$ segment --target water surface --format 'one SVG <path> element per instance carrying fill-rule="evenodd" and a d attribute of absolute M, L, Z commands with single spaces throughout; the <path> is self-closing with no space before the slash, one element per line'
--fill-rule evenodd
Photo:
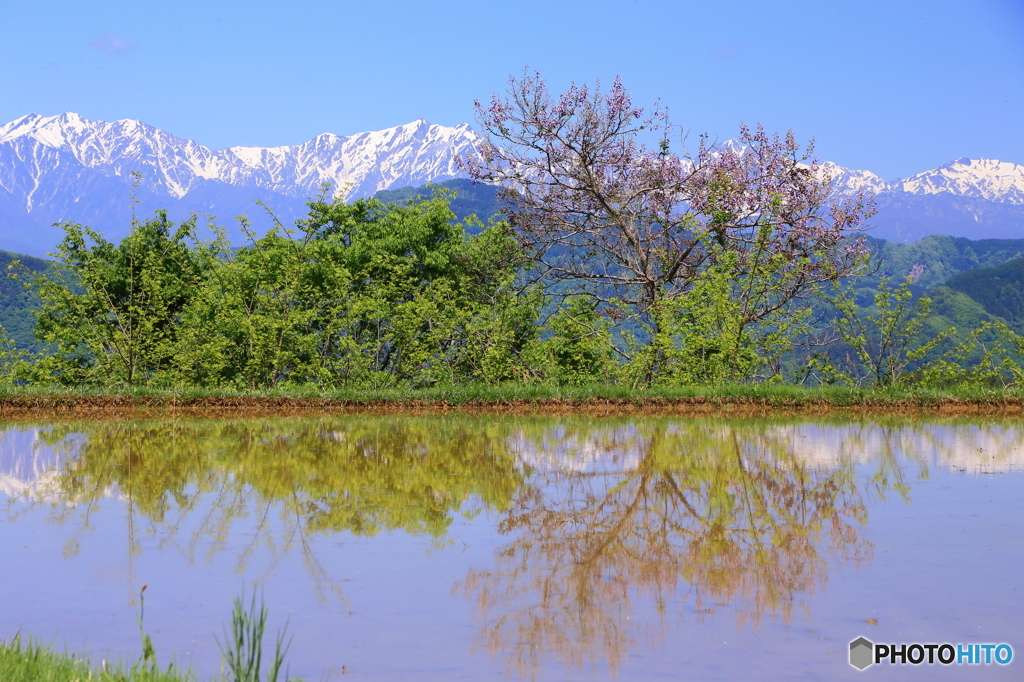
<path fill-rule="evenodd" d="M 138 591 L 147 584 L 145 622 L 163 661 L 173 652 L 206 677 L 219 671 L 217 642 L 235 595 L 261 588 L 275 628 L 289 624 L 291 673 L 305 678 L 382 680 L 533 679 L 539 680 L 776 679 L 1022 679 L 1024 651 L 1024 427 L 1014 420 L 908 419 L 889 421 L 558 417 L 344 417 L 320 418 L 52 422 L 10 425 L 0 434 L 0 557 L 0 638 L 24 631 L 101 659 L 139 655 Z M 846 663 L 848 642 L 861 635 L 878 642 L 1008 642 L 1019 659 L 1004 667 L 874 667 L 860 674 Z"/>

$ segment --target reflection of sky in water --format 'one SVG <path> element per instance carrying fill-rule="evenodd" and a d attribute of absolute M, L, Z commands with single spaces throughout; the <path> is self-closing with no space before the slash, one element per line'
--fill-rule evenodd
<path fill-rule="evenodd" d="M 0 522 L 0 639 L 20 629 L 61 645 L 132 657 L 138 652 L 135 594 L 147 582 L 146 620 L 162 661 L 173 651 L 191 658 L 206 676 L 216 672 L 219 654 L 214 642 L 242 585 L 265 584 L 273 630 L 289 617 L 294 638 L 291 673 L 318 680 L 337 674 L 343 664 L 362 680 L 518 679 L 515 666 L 500 649 L 488 656 L 474 594 L 464 586 L 471 571 L 494 571 L 515 542 L 530 538 L 519 532 L 498 530 L 530 503 L 454 516 L 443 539 L 394 532 L 361 538 L 346 532 L 311 532 L 303 526 L 304 508 L 282 499 L 267 504 L 248 488 L 232 489 L 230 473 L 181 506 L 172 501 L 160 520 L 133 511 L 129 498 L 104 489 L 88 504 L 60 499 L 53 471 L 71 461 L 77 451 L 73 438 L 54 450 L 31 428 L 0 432 L 0 497 L 7 497 L 8 517 Z M 1024 428 L 1011 423 L 945 422 L 905 424 L 737 423 L 743 459 L 775 459 L 784 473 L 798 462 L 824 481 L 835 468 L 853 465 L 870 512 L 860 537 L 873 547 L 873 560 L 855 568 L 820 548 L 828 564 L 827 586 L 804 599 L 807 609 L 787 621 L 771 615 L 757 627 L 738 627 L 740 603 L 695 603 L 692 584 L 657 596 L 642 586 L 617 584 L 622 573 L 603 571 L 608 593 L 628 595 L 631 639 L 615 680 L 680 679 L 863 679 L 845 663 L 845 646 L 859 634 L 880 641 L 1008 641 L 1024 653 L 1024 588 L 1018 567 L 1024 563 L 1024 449 Z M 536 429 L 514 424 L 498 436 L 520 469 L 555 475 L 546 489 L 524 491 L 542 497 L 546 509 L 558 513 L 557 495 L 578 479 L 603 481 L 575 490 L 608 496 L 643 463 L 652 437 L 646 423 L 588 421 L 576 427 L 569 419 Z M 569 640 L 542 652 L 536 680 L 609 679 L 611 670 L 601 660 L 601 642 Z M 907 472 L 908 497 L 867 498 L 876 462 L 888 456 Z M 1021 679 L 1017 667 L 942 670 L 945 679 Z M 569 670 L 552 652 L 559 646 L 598 652 L 592 666 Z M 928 679 L 934 669 L 871 669 L 872 680 Z M 591 539 L 575 505 L 562 516 L 585 546 Z M 734 433 L 728 423 L 715 419 L 699 426 L 724 443 Z M 350 440 L 343 425 L 321 430 L 322 438 L 341 445 Z M 552 525 L 540 522 L 536 547 L 557 539 Z M 642 543 L 649 533 L 645 527 L 631 529 L 633 543 Z M 541 583 L 548 592 L 573 589 L 559 582 Z M 513 602 L 529 604 L 535 594 L 515 592 Z M 579 497 L 592 510 L 611 503 Z M 667 419 L 663 433 L 686 433 Z M 679 471 L 675 483 L 685 487 L 686 471 Z M 635 574 L 643 578 L 646 564 L 638 560 Z"/>
<path fill-rule="evenodd" d="M 794 460 L 815 470 L 828 470 L 840 464 L 865 464 L 887 454 L 927 465 L 977 473 L 997 471 L 1018 471 L 1024 469 L 1024 426 L 963 424 L 951 425 L 930 424 L 920 428 L 901 428 L 869 424 L 833 425 L 803 423 L 767 427 L 760 431 L 758 438 L 743 440 L 744 457 L 771 458 L 781 456 L 787 461 Z M 647 439 L 634 425 L 607 427 L 584 434 L 561 425 L 548 429 L 540 439 L 520 430 L 508 439 L 519 465 L 543 473 L 611 473 L 632 471 L 640 464 Z M 720 435 L 727 436 L 728 432 L 723 429 Z"/>
<path fill-rule="evenodd" d="M 758 449 L 757 456 L 778 452 L 783 452 L 815 469 L 829 469 L 842 462 L 865 464 L 887 454 L 927 465 L 931 468 L 940 467 L 976 473 L 997 471 L 1019 471 L 1024 469 L 1024 426 L 964 424 L 951 425 L 931 424 L 919 427 L 901 428 L 870 424 L 828 425 L 806 423 L 768 427 L 757 443 L 747 442 L 748 453 Z"/>
<path fill-rule="evenodd" d="M 51 501 L 59 501 L 72 506 L 76 501 L 68 499 L 58 487 L 57 473 L 76 457 L 84 437 L 80 435 L 66 437 L 54 447 L 41 438 L 41 430 L 37 428 L 12 429 L 0 432 L 0 493 L 10 498 L 21 498 Z M 105 495 L 117 497 L 119 494 L 115 486 L 105 490 Z"/>
<path fill-rule="evenodd" d="M 9 497 L 49 495 L 60 493 L 52 489 L 56 473 L 67 456 L 39 440 L 39 429 L 9 429 L 0 433 L 0 492 Z"/>
<path fill-rule="evenodd" d="M 601 430 L 595 433 L 582 435 L 576 431 L 569 433 L 563 424 L 547 430 L 539 441 L 523 432 L 518 432 L 509 438 L 509 444 L 519 465 L 545 474 L 558 472 L 579 473 L 604 473 L 627 472 L 635 469 L 641 461 L 643 437 L 634 425 L 630 425 Z"/>

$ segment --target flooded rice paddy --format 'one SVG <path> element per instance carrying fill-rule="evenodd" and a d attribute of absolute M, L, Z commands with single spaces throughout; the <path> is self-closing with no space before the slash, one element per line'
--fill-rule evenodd
<path fill-rule="evenodd" d="M 1024 426 L 1017 419 L 735 419 L 452 416 L 402 417 L 357 416 L 10 423 L 0 432 L 0 640 L 24 632 L 98 659 L 139 656 L 138 591 L 146 584 L 145 624 L 162 662 L 173 654 L 205 678 L 220 671 L 218 643 L 236 595 L 262 589 L 272 632 L 286 624 L 294 639 L 287 658 L 291 673 L 307 680 L 663 680 L 1024 679 Z M 875 642 L 1009 643 L 1017 654 L 1009 665 L 876 665 L 861 673 L 848 664 L 849 643 L 861 635 Z"/>

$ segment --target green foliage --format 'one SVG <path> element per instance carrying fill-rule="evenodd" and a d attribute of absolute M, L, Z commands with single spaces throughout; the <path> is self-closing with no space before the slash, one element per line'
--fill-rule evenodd
<path fill-rule="evenodd" d="M 141 658 L 129 667 L 119 662 L 109 665 L 104 661 L 99 670 L 94 669 L 89 658 L 66 653 L 58 653 L 33 640 L 23 640 L 19 633 L 11 642 L 0 642 L 0 678 L 7 682 L 64 682 L 82 680 L 94 680 L 98 682 L 193 682 L 197 679 L 189 670 L 180 670 L 172 662 L 164 669 L 157 663 L 155 650 L 151 639 L 144 629 L 144 596 L 147 586 L 143 585 L 140 592 L 140 613 L 137 617 L 142 645 Z M 235 597 L 230 635 L 221 646 L 224 662 L 230 673 L 224 682 L 277 682 L 289 645 L 284 642 L 285 631 L 279 632 L 272 660 L 263 678 L 262 654 L 263 638 L 268 612 L 260 597 L 259 606 L 254 593 L 249 609 L 244 610 L 242 598 Z"/>
<path fill-rule="evenodd" d="M 351 204 L 311 201 L 310 218 L 297 224 L 297 231 L 275 230 L 236 254 L 218 285 L 221 300 L 212 295 L 207 317 L 222 316 L 225 309 L 235 314 L 218 341 L 220 347 L 242 355 L 225 363 L 219 378 L 222 383 L 253 387 L 309 383 L 325 386 L 361 385 L 428 384 L 466 379 L 500 380 L 510 374 L 511 357 L 533 332 L 535 312 L 527 299 L 516 298 L 510 289 L 520 260 L 506 227 L 499 223 L 486 228 L 474 221 L 478 234 L 470 238 L 463 223 L 453 223 L 447 195 L 442 191 L 431 199 L 404 206 L 386 205 L 374 200 L 359 200 Z M 505 336 L 486 332 L 499 325 Z"/>
<path fill-rule="evenodd" d="M 176 227 L 161 211 L 154 220 L 134 224 L 131 234 L 118 245 L 105 241 L 96 231 L 76 224 L 64 224 L 65 237 L 58 247 L 60 263 L 52 276 L 38 276 L 32 283 L 42 303 L 36 322 L 36 336 L 54 347 L 55 353 L 44 355 L 35 365 L 32 379 L 68 384 L 136 385 L 149 383 L 152 377 L 171 366 L 178 339 L 179 323 L 215 263 L 208 247 L 188 243 L 196 235 L 194 218 Z"/>
<path fill-rule="evenodd" d="M 832 301 L 838 312 L 837 327 L 840 337 L 853 352 L 859 364 L 851 367 L 852 374 L 848 377 L 857 383 L 868 381 L 879 387 L 898 383 L 912 364 L 920 360 L 956 330 L 947 330 L 927 339 L 921 339 L 919 334 L 930 313 L 931 299 L 923 297 L 915 300 L 910 288 L 910 277 L 894 289 L 885 277 L 879 282 L 872 311 L 865 313 L 857 307 L 848 291 L 840 289 Z M 823 370 L 836 374 L 832 368 L 822 366 Z"/>
<path fill-rule="evenodd" d="M 578 386 L 606 381 L 616 368 L 609 321 L 599 318 L 595 300 L 582 296 L 568 298 L 565 305 L 548 320 L 548 328 L 552 334 L 544 343 L 550 375 L 558 384 Z"/>
<path fill-rule="evenodd" d="M 661 301 L 652 310 L 651 342 L 647 344 L 634 338 L 629 339 L 630 350 L 635 353 L 635 359 L 625 370 L 625 376 L 630 385 L 637 386 L 653 384 L 680 385 L 720 385 L 740 376 L 746 376 L 758 359 L 752 348 L 752 343 L 740 310 L 740 302 L 732 294 L 731 272 L 724 268 L 711 268 L 696 286 L 684 295 Z"/>
<path fill-rule="evenodd" d="M 11 642 L 0 642 L 0 678 L 7 682 L 66 682 L 78 680 L 100 682 L 193 682 L 196 678 L 186 671 L 180 671 L 171 664 L 165 669 L 137 664 L 130 666 L 119 664 L 109 665 L 105 663 L 99 669 L 95 669 L 88 658 L 67 653 L 56 652 L 40 642 L 16 636 Z"/>
<path fill-rule="evenodd" d="M 231 249 L 221 228 L 211 225 L 213 239 L 199 240 L 194 217 L 177 226 L 162 213 L 147 221 L 134 221 L 130 235 L 115 245 L 88 228 L 67 223 L 56 262 L 22 260 L 19 306 L 38 300 L 35 349 L 0 330 L 0 384 L 129 387 L 198 387 L 255 391 L 308 387 L 321 392 L 349 389 L 402 391 L 437 386 L 549 383 L 566 387 L 619 383 L 626 386 L 714 386 L 795 378 L 796 382 L 890 384 L 913 380 L 932 386 L 1013 384 L 1013 340 L 996 323 L 1019 323 L 1020 261 L 955 279 L 916 300 L 914 294 L 941 274 L 1019 252 L 1018 240 L 959 241 L 934 236 L 915 245 L 876 244 L 883 270 L 910 269 L 904 285 L 893 289 L 888 278 L 870 274 L 836 294 L 833 313 L 817 301 L 836 278 L 864 266 L 855 258 L 836 271 L 823 251 L 778 249 L 775 223 L 768 219 L 739 247 L 712 234 L 726 217 L 715 212 L 703 245 L 707 255 L 684 287 L 656 288 L 646 308 L 599 288 L 587 293 L 525 284 L 531 265 L 508 223 L 455 218 L 455 191 L 439 185 L 428 198 L 419 191 L 385 195 L 404 204 L 364 198 L 348 204 L 321 196 L 309 202 L 309 216 L 289 227 L 277 221 L 268 233 L 256 236 L 242 218 L 249 244 Z M 824 330 L 830 319 L 839 330 L 839 344 L 831 343 Z M 808 357 L 793 349 L 797 345 L 822 347 Z"/>
<path fill-rule="evenodd" d="M 810 311 L 808 307 L 795 305 L 796 301 L 817 292 L 821 288 L 803 285 L 798 295 L 792 281 L 802 277 L 800 269 L 791 267 L 790 258 L 783 254 L 769 252 L 766 227 L 750 255 L 741 259 L 737 253 L 723 248 L 716 254 L 717 264 L 708 268 L 690 289 L 674 297 L 660 300 L 651 309 L 650 344 L 631 336 L 627 340 L 634 359 L 624 370 L 625 379 L 633 386 L 653 384 L 688 385 L 716 385 L 767 377 L 779 377 L 781 356 L 790 349 L 798 336 L 806 332 Z"/>
<path fill-rule="evenodd" d="M 986 322 L 971 331 L 961 340 L 949 349 L 921 366 L 912 378 L 915 384 L 931 388 L 965 387 L 970 388 L 997 388 L 1004 389 L 1021 384 L 1024 379 L 1024 339 L 1001 322 Z"/>
<path fill-rule="evenodd" d="M 1006 388 L 1018 384 L 1021 376 L 1021 339 L 1003 320 L 990 314 L 977 302 L 965 294 L 946 286 L 934 288 L 926 297 L 913 298 L 910 277 L 894 290 L 883 277 L 874 293 L 871 308 L 858 307 L 847 290 L 835 298 L 838 314 L 837 326 L 845 349 L 852 355 L 844 359 L 834 348 L 831 357 L 823 353 L 811 357 L 803 369 L 803 376 L 812 376 L 822 383 L 869 382 L 879 386 L 894 384 L 940 389 L 963 388 Z"/>
<path fill-rule="evenodd" d="M 31 283 L 43 303 L 36 334 L 57 349 L 31 365 L 31 372 L 7 355 L 6 375 L 39 383 L 174 386 L 189 385 L 270 388 L 280 385 L 355 386 L 423 385 L 470 380 L 493 382 L 528 378 L 522 358 L 536 338 L 537 296 L 515 292 L 515 274 L 523 264 L 516 241 L 504 223 L 482 224 L 474 218 L 458 224 L 448 206 L 452 194 L 440 189 L 434 197 L 400 206 L 369 199 L 348 203 L 311 200 L 309 216 L 290 229 L 279 223 L 261 238 L 250 232 L 250 245 L 230 250 L 221 229 L 213 227 L 215 238 L 205 243 L 197 240 L 194 219 L 176 227 L 162 213 L 154 220 L 135 224 L 130 235 L 116 246 L 86 227 L 67 225 L 56 276 L 37 276 Z"/>
<path fill-rule="evenodd" d="M 15 341 L 8 335 L 4 327 L 0 324 L 0 386 L 10 386 L 23 383 L 24 377 L 32 375 L 34 370 L 32 353 L 17 345 Z"/>

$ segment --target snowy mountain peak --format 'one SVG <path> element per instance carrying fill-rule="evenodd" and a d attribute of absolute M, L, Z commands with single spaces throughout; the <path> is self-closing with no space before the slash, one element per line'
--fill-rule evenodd
<path fill-rule="evenodd" d="M 910 177 L 897 183 L 902 191 L 914 194 L 931 194 L 946 193 L 963 196 L 984 198 L 988 200 L 1016 204 L 1024 204 L 1024 166 L 1012 163 L 983 158 L 979 159 L 960 158 L 936 168 Z"/>
<path fill-rule="evenodd" d="M 717 143 L 712 146 L 712 150 L 718 150 L 724 152 L 732 152 L 741 157 L 745 153 L 747 146 L 742 144 L 733 137 L 722 142 Z"/>
<path fill-rule="evenodd" d="M 0 125 L 0 143 L 12 138 L 17 137 L 32 129 L 38 120 L 44 117 L 34 113 L 30 113 L 6 124 Z"/>
<path fill-rule="evenodd" d="M 831 178 L 833 194 L 847 195 L 861 192 L 880 193 L 886 190 L 887 184 L 881 177 L 869 171 L 849 169 L 840 166 L 832 162 L 825 162 L 820 164 L 821 170 Z"/>
<path fill-rule="evenodd" d="M 142 181 L 136 192 L 138 215 L 149 215 L 155 209 L 168 209 L 174 221 L 195 212 L 219 215 L 224 222 L 241 213 L 253 213 L 255 198 L 273 206 L 285 222 L 304 216 L 306 198 L 318 195 L 326 182 L 346 192 L 348 198 L 371 196 L 380 190 L 425 184 L 462 176 L 455 159 L 474 150 L 481 140 L 467 122 L 450 128 L 421 119 L 397 126 L 345 136 L 326 132 L 300 144 L 265 147 L 238 146 L 215 150 L 130 118 L 109 122 L 90 120 L 72 111 L 53 116 L 30 113 L 0 126 L 0 228 L 8 236 L 5 247 L 42 256 L 62 237 L 53 223 L 68 220 L 88 224 L 116 237 L 131 225 L 133 173 L 141 173 Z M 995 160 L 962 158 L 900 181 L 886 182 L 870 171 L 848 169 L 827 161 L 820 167 L 831 179 L 835 197 L 866 191 L 878 195 L 879 225 L 887 219 L 891 226 L 875 233 L 904 239 L 939 231 L 952 234 L 1024 236 L 1024 166 Z M 744 154 L 745 148 L 734 139 L 717 143 L 713 150 Z"/>
<path fill-rule="evenodd" d="M 819 163 L 819 169 L 832 180 L 832 194 L 836 196 L 851 195 L 861 191 L 879 195 L 893 192 L 920 195 L 946 194 L 961 197 L 978 198 L 1001 203 L 1024 205 L 1024 165 L 984 158 L 974 159 L 962 157 L 931 170 L 907 178 L 887 182 L 874 173 L 866 170 L 849 169 L 830 161 Z M 742 156 L 747 148 L 733 138 L 713 144 L 711 152 L 731 152 Z"/>
<path fill-rule="evenodd" d="M 18 147 L 18 159 L 39 155 L 44 147 L 70 155 L 83 169 L 129 181 L 132 172 L 142 172 L 146 189 L 180 200 L 208 180 L 269 191 L 300 199 L 316 194 L 324 183 L 351 188 L 351 196 L 366 196 L 394 186 L 419 185 L 460 175 L 453 159 L 476 145 L 478 137 L 464 124 L 457 127 L 438 126 L 423 119 L 380 131 L 366 132 L 347 137 L 326 132 L 303 144 L 274 147 L 233 147 L 216 151 L 132 119 L 111 122 L 91 121 L 70 111 L 56 116 L 27 115 L 0 127 L 0 147 Z M 30 211 L 36 204 L 30 196 L 23 199 Z M 0 177 L 0 189 L 7 186 Z"/>

